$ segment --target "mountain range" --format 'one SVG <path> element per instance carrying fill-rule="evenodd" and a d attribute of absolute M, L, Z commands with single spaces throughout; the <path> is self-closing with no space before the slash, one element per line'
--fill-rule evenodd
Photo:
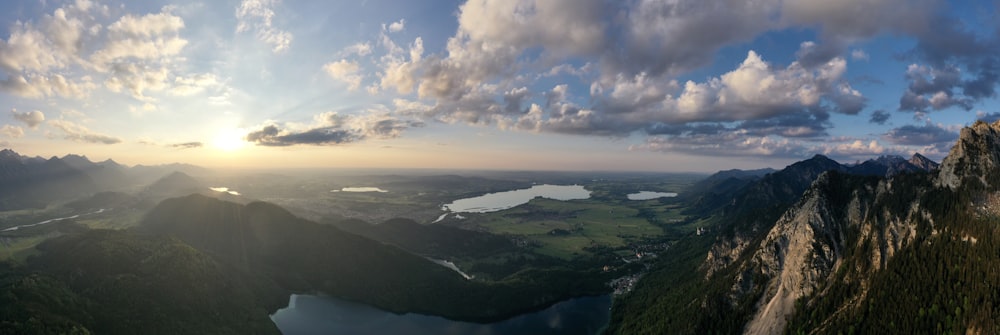
<path fill-rule="evenodd" d="M 9 149 L 2 149 L 0 153 L 0 210 L 12 210 L 28 208 L 42 208 L 53 201 L 68 200 L 101 192 L 116 191 L 139 185 L 146 185 L 172 173 L 207 173 L 206 169 L 184 164 L 175 164 L 152 166 L 139 165 L 132 167 L 124 166 L 110 159 L 99 162 L 92 162 L 85 156 L 70 154 L 60 157 L 43 158 L 23 156 Z M 174 184 L 172 179 L 150 187 L 154 195 L 164 195 L 175 196 L 192 192 L 192 182 Z M 187 192 L 178 194 L 179 190 Z M 169 187 L 174 190 L 165 190 Z"/>
<path fill-rule="evenodd" d="M 1000 255 L 996 251 L 1000 236 L 1000 209 L 996 200 L 1000 184 L 1000 123 L 978 123 L 962 130 L 958 142 L 940 166 L 917 154 L 909 160 L 886 157 L 847 167 L 818 156 L 746 183 L 714 217 L 717 233 L 684 241 L 673 247 L 688 249 L 670 253 L 640 281 L 635 290 L 616 302 L 608 333 L 635 334 L 676 333 L 707 334 L 888 334 L 943 333 L 993 334 L 1000 331 L 1000 293 L 995 286 L 1000 282 Z"/>
<path fill-rule="evenodd" d="M 706 232 L 678 240 L 649 267 L 632 291 L 615 299 L 608 334 L 823 334 L 1000 333 L 1000 253 L 1000 123 L 978 123 L 962 130 L 958 141 L 940 165 L 916 153 L 910 158 L 886 156 L 847 166 L 819 154 L 779 170 L 722 170 L 684 191 L 687 214 L 707 221 Z M 378 225 L 349 221 L 321 224 L 302 219 L 273 204 L 258 202 L 239 204 L 195 194 L 159 201 L 133 230 L 116 232 L 84 231 L 51 239 L 40 246 L 41 254 L 21 266 L 0 266 L 0 306 L 28 306 L 24 309 L 1 308 L 0 332 L 47 328 L 53 333 L 79 332 L 126 333 L 148 328 L 150 333 L 163 332 L 179 319 L 158 316 L 181 315 L 192 324 L 223 324 L 245 320 L 236 333 L 273 333 L 267 314 L 284 305 L 290 292 L 320 292 L 398 312 L 416 312 L 474 321 L 498 320 L 575 295 L 606 293 L 606 275 L 553 269 L 546 273 L 517 274 L 487 282 L 471 281 L 418 255 L 446 255 L 481 249 L 488 253 L 509 248 L 511 242 L 488 235 L 394 219 Z M 132 170 L 109 161 L 96 164 L 79 155 L 48 159 L 26 158 L 6 149 L 0 152 L 0 183 L 11 186 L 0 195 L 7 206 L 18 206 L 13 190 L 77 187 L 82 191 L 101 191 L 97 182 Z M 166 198 L 204 187 L 185 173 L 170 173 L 140 190 L 140 196 Z M 162 312 L 151 317 L 130 314 L 123 296 L 141 299 Z M 241 306 L 222 316 L 210 311 L 231 308 L 203 298 L 214 291 Z M 128 195 L 103 191 L 86 201 L 130 202 Z M 120 316 L 136 321 L 114 329 L 104 324 Z M 174 269 L 175 274 L 159 279 L 153 269 Z M 470 243 L 446 244 L 447 239 L 463 239 Z M 199 289 L 181 293 L 190 284 Z"/>

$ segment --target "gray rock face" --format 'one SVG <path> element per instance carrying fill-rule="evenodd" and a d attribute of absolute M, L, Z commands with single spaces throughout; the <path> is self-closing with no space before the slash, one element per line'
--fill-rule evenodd
<path fill-rule="evenodd" d="M 916 167 L 925 171 L 932 171 L 939 168 L 940 164 L 918 153 L 916 153 L 907 161 L 911 164 Z"/>
<path fill-rule="evenodd" d="M 980 181 L 984 186 L 998 186 L 989 184 L 989 177 L 997 173 L 996 169 L 1000 163 L 1000 121 L 989 124 L 978 120 L 973 126 L 962 129 L 958 142 L 951 150 L 949 154 L 942 162 L 936 183 L 937 185 L 955 189 L 962 185 L 964 179 L 969 178 Z"/>
<path fill-rule="evenodd" d="M 728 264 L 739 271 L 732 286 L 730 297 L 734 301 L 759 291 L 751 311 L 752 317 L 743 330 L 747 334 L 780 334 L 785 332 L 786 321 L 796 310 L 796 302 L 822 298 L 823 290 L 833 282 L 841 264 L 850 264 L 848 279 L 860 283 L 860 289 L 841 311 L 859 307 L 850 305 L 865 299 L 869 282 L 875 273 L 884 269 L 897 252 L 916 240 L 918 222 L 927 222 L 936 233 L 933 217 L 920 203 L 920 196 L 934 187 L 959 188 L 965 183 L 981 183 L 986 187 L 1000 187 L 1000 122 L 989 124 L 979 122 L 963 130 L 957 143 L 939 167 L 928 159 L 915 155 L 909 163 L 928 170 L 939 169 L 938 175 L 917 178 L 929 178 L 925 187 L 917 187 L 890 179 L 868 180 L 831 173 L 821 174 L 803 195 L 802 199 L 783 214 L 761 239 L 751 234 L 720 243 L 713 247 L 705 265 L 708 269 L 719 268 L 724 259 L 731 262 L 743 255 L 752 255 L 747 261 Z M 853 250 L 853 257 L 844 259 L 845 250 Z M 891 208 L 878 203 L 897 203 Z M 910 191 L 895 190 L 894 186 L 906 188 Z M 754 236 L 762 242 L 754 245 Z"/>
<path fill-rule="evenodd" d="M 930 220 L 915 198 L 902 213 L 894 213 L 874 205 L 879 199 L 896 196 L 890 182 L 882 180 L 877 183 L 862 183 L 853 187 L 845 186 L 848 177 L 828 173 L 820 176 L 798 204 L 787 211 L 768 233 L 743 272 L 743 276 L 758 274 L 767 280 L 761 284 L 764 292 L 756 304 L 752 319 L 745 328 L 745 334 L 780 334 L 785 331 L 786 321 L 796 309 L 796 301 L 820 292 L 834 280 L 834 274 L 844 261 L 845 250 L 852 249 L 862 262 L 872 265 L 856 276 L 855 280 L 868 281 L 876 271 L 883 269 L 896 252 L 913 241 L 916 236 L 917 218 Z M 873 246 L 867 254 L 862 252 L 864 243 Z M 850 234 L 857 236 L 857 240 L 847 240 Z M 868 292 L 856 292 L 859 298 Z"/>
<path fill-rule="evenodd" d="M 747 334 L 780 334 L 784 332 L 786 317 L 794 313 L 796 300 L 811 294 L 825 283 L 842 260 L 846 230 L 861 225 L 864 213 L 868 210 L 866 201 L 860 198 L 870 198 L 873 189 L 863 190 L 852 195 L 851 200 L 843 204 L 832 203 L 825 192 L 835 183 L 841 182 L 828 173 L 820 176 L 798 204 L 784 214 L 766 236 L 759 249 L 755 251 L 750 267 L 767 278 L 764 293 L 756 306 L 757 310 L 745 329 Z"/>

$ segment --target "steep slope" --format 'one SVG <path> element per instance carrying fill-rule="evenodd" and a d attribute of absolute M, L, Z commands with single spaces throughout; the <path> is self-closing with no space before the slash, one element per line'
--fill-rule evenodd
<path fill-rule="evenodd" d="M 258 293 L 233 269 L 220 264 L 204 254 L 176 240 L 160 237 L 143 237 L 120 231 L 95 230 L 53 239 L 40 245 L 41 255 L 29 261 L 25 268 L 15 269 L 0 265 L 0 333 L 8 333 L 187 334 L 278 334 L 277 329 L 269 319 L 267 310 L 256 297 Z"/>
<path fill-rule="evenodd" d="M 377 224 L 372 224 L 358 220 L 344 220 L 331 223 L 335 226 L 347 232 L 360 235 L 371 239 L 388 243 L 417 254 L 438 258 L 452 259 L 458 257 L 482 257 L 516 249 L 515 245 L 507 238 L 489 233 L 462 229 L 450 226 L 431 224 L 427 225 L 418 223 L 412 220 L 399 218 L 390 220 Z"/>
<path fill-rule="evenodd" d="M 952 148 L 947 157 L 941 164 L 937 180 L 937 185 L 944 186 L 955 189 L 967 182 L 977 181 L 980 185 L 989 187 L 1000 185 L 997 174 L 996 169 L 1000 164 L 1000 121 L 990 124 L 978 120 L 974 125 L 961 130 L 960 136 L 957 144 Z"/>
<path fill-rule="evenodd" d="M 924 171 L 931 171 L 935 170 L 939 168 L 940 164 L 918 153 L 914 153 L 914 155 L 907 161 L 911 164 L 915 166 Z"/>
<path fill-rule="evenodd" d="M 775 171 L 772 168 L 752 170 L 740 170 L 736 169 L 720 171 L 696 183 L 687 189 L 679 197 L 690 205 L 684 212 L 692 214 L 705 214 L 729 204 L 739 191 L 747 185 Z"/>
<path fill-rule="evenodd" d="M 770 230 L 780 215 L 799 199 L 803 193 L 820 174 L 829 171 L 845 171 L 844 166 L 822 155 L 816 155 L 809 159 L 795 163 L 777 172 L 766 175 L 762 179 L 743 188 L 730 204 L 722 209 L 721 229 L 722 233 L 718 238 L 718 243 L 714 244 L 705 263 L 709 275 L 725 267 L 739 258 L 748 248 L 752 248 L 759 244 L 762 237 L 762 232 Z"/>
<path fill-rule="evenodd" d="M 800 201 L 786 211 L 770 226 L 756 225 L 747 230 L 746 225 L 762 222 L 759 216 L 744 219 L 733 235 L 720 235 L 694 276 L 669 275 L 669 271 L 692 271 L 696 259 L 667 255 L 664 260 L 677 268 L 652 271 L 631 295 L 624 297 L 613 313 L 612 333 L 643 333 L 642 322 L 669 323 L 672 328 L 652 327 L 652 332 L 777 334 L 788 333 L 829 334 L 996 333 L 1000 328 L 1000 292 L 994 288 L 1000 281 L 1000 255 L 996 251 L 1000 241 L 1000 153 L 1000 123 L 979 123 L 963 130 L 959 140 L 936 174 L 916 172 L 885 178 L 848 175 L 831 170 L 813 182 Z M 637 301 L 647 303 L 643 310 L 633 308 Z M 665 289 L 672 286 L 685 288 L 681 293 Z M 721 263 L 720 251 L 729 252 Z"/>
<path fill-rule="evenodd" d="M 757 311 L 746 327 L 746 332 L 752 334 L 781 334 L 785 328 L 785 318 L 795 311 L 797 301 L 818 289 L 829 280 L 842 260 L 849 228 L 859 226 L 868 212 L 871 201 L 874 197 L 876 186 L 873 180 L 847 176 L 836 172 L 821 174 L 804 195 L 801 202 L 786 212 L 768 233 L 760 247 L 755 252 L 746 271 L 740 274 L 741 277 L 756 275 L 760 278 L 766 278 L 762 296 L 757 304 Z M 750 290 L 744 287 L 737 290 L 736 295 Z M 737 282 L 743 282 L 743 278 L 738 277 Z"/>

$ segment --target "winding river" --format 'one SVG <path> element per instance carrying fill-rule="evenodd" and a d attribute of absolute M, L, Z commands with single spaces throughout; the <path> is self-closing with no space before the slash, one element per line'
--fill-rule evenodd
<path fill-rule="evenodd" d="M 42 225 L 61 220 L 74 219 L 85 215 L 89 215 L 101 213 L 105 211 L 105 209 L 100 209 L 93 212 L 81 214 L 77 214 L 69 217 L 56 218 L 43 221 L 37 223 L 20 225 L 7 228 L 0 231 L 4 232 L 11 231 L 15 231 L 20 229 L 25 228 Z"/>

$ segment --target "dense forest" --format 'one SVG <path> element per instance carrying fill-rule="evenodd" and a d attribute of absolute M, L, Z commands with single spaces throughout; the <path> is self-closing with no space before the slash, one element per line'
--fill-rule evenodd
<path fill-rule="evenodd" d="M 40 254 L 29 258 L 24 264 L 0 263 L 0 334 L 46 333 L 113 334 L 152 333 L 183 333 L 244 334 L 277 332 L 268 315 L 286 304 L 291 293 L 323 293 L 368 304 L 396 313 L 412 312 L 472 321 L 494 321 L 545 307 L 572 296 L 605 294 L 610 289 L 604 284 L 612 274 L 561 267 L 526 267 L 492 281 L 469 281 L 453 271 L 400 248 L 296 217 L 276 205 L 260 202 L 242 205 L 195 194 L 166 200 L 148 213 L 140 226 L 126 231 L 73 229 L 38 246 Z M 495 242 L 495 247 L 506 248 L 505 243 Z M 74 225 L 64 220 L 59 226 Z M 448 251 L 456 246 L 439 246 Z"/>

